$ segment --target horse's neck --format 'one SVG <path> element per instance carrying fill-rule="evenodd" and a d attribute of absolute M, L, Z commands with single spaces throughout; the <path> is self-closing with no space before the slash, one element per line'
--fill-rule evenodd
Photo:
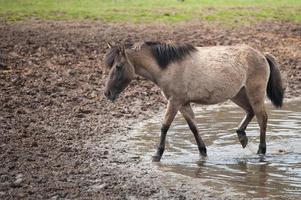
<path fill-rule="evenodd" d="M 156 77 L 154 77 L 152 73 L 147 69 L 142 67 L 136 67 L 136 74 L 137 74 L 147 79 L 153 81 L 151 82 L 157 83 Z"/>
<path fill-rule="evenodd" d="M 133 63 L 135 68 L 135 73 L 155 83 L 156 84 L 158 83 L 160 76 L 160 71 L 161 71 L 155 61 L 151 58 L 147 56 L 142 56 L 138 54 L 139 55 L 137 55 L 133 57 L 134 59 Z"/>

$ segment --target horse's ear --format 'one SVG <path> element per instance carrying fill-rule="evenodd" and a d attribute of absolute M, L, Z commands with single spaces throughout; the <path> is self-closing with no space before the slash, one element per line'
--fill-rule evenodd
<path fill-rule="evenodd" d="M 129 61 L 128 53 L 126 52 L 126 48 L 124 44 L 121 49 L 121 52 L 123 56 L 126 56 L 124 57 L 128 60 L 126 61 Z"/>
<path fill-rule="evenodd" d="M 112 47 L 112 45 L 108 42 L 107 41 L 107 45 L 110 50 Z"/>
<path fill-rule="evenodd" d="M 121 54 L 125 56 L 126 56 L 125 46 L 123 45 L 121 48 Z"/>
<path fill-rule="evenodd" d="M 126 48 L 124 44 L 121 48 L 121 52 L 124 57 L 125 57 L 127 62 L 129 63 L 131 67 L 128 68 L 128 69 L 133 75 L 134 77 L 135 71 L 134 66 L 129 56 L 129 51 L 126 51 Z"/>

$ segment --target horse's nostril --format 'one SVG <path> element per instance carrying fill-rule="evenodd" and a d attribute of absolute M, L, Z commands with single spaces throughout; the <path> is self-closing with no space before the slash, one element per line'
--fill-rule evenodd
<path fill-rule="evenodd" d="M 111 93 L 109 90 L 107 91 L 105 91 L 105 95 L 108 99 L 110 97 Z"/>

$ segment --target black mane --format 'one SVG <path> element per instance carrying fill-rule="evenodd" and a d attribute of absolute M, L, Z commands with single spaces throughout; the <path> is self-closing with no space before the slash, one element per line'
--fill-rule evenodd
<path fill-rule="evenodd" d="M 153 56 L 156 60 L 159 66 L 163 69 L 164 69 L 172 62 L 179 61 L 185 58 L 185 56 L 190 55 L 190 53 L 196 51 L 195 47 L 189 44 L 169 44 L 165 43 L 148 41 L 148 42 L 141 43 L 149 47 L 151 52 Z M 120 55 L 120 54 L 122 50 L 122 46 L 116 46 L 111 48 L 110 48 L 108 52 L 105 55 L 104 60 L 106 67 L 110 69 L 113 66 L 115 58 Z M 133 48 L 133 44 L 128 44 L 124 45 L 126 49 L 131 48 Z M 140 47 L 142 46 L 138 46 L 138 50 Z"/>
<path fill-rule="evenodd" d="M 157 42 L 145 42 L 146 46 L 147 45 L 151 48 L 151 52 L 158 64 L 162 69 L 166 68 L 171 62 L 179 61 L 183 59 L 184 59 L 185 56 L 190 55 L 190 53 L 196 51 L 195 47 L 189 44 L 169 44 Z"/>

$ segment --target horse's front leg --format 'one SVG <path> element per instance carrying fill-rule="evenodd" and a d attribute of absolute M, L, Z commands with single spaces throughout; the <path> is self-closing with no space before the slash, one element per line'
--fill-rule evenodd
<path fill-rule="evenodd" d="M 180 104 L 177 103 L 172 101 L 168 101 L 168 103 L 166 111 L 163 122 L 161 128 L 161 132 L 160 141 L 157 150 L 156 154 L 152 157 L 154 162 L 159 162 L 162 156 L 165 149 L 165 145 L 166 137 L 167 132 L 172 122 L 180 107 Z"/>
<path fill-rule="evenodd" d="M 195 122 L 195 116 L 193 111 L 190 105 L 191 104 L 187 104 L 187 105 L 181 107 L 180 111 L 188 124 L 195 138 L 199 151 L 200 155 L 203 157 L 207 157 L 207 152 L 206 147 L 200 135 L 199 136 L 199 131 Z"/>

